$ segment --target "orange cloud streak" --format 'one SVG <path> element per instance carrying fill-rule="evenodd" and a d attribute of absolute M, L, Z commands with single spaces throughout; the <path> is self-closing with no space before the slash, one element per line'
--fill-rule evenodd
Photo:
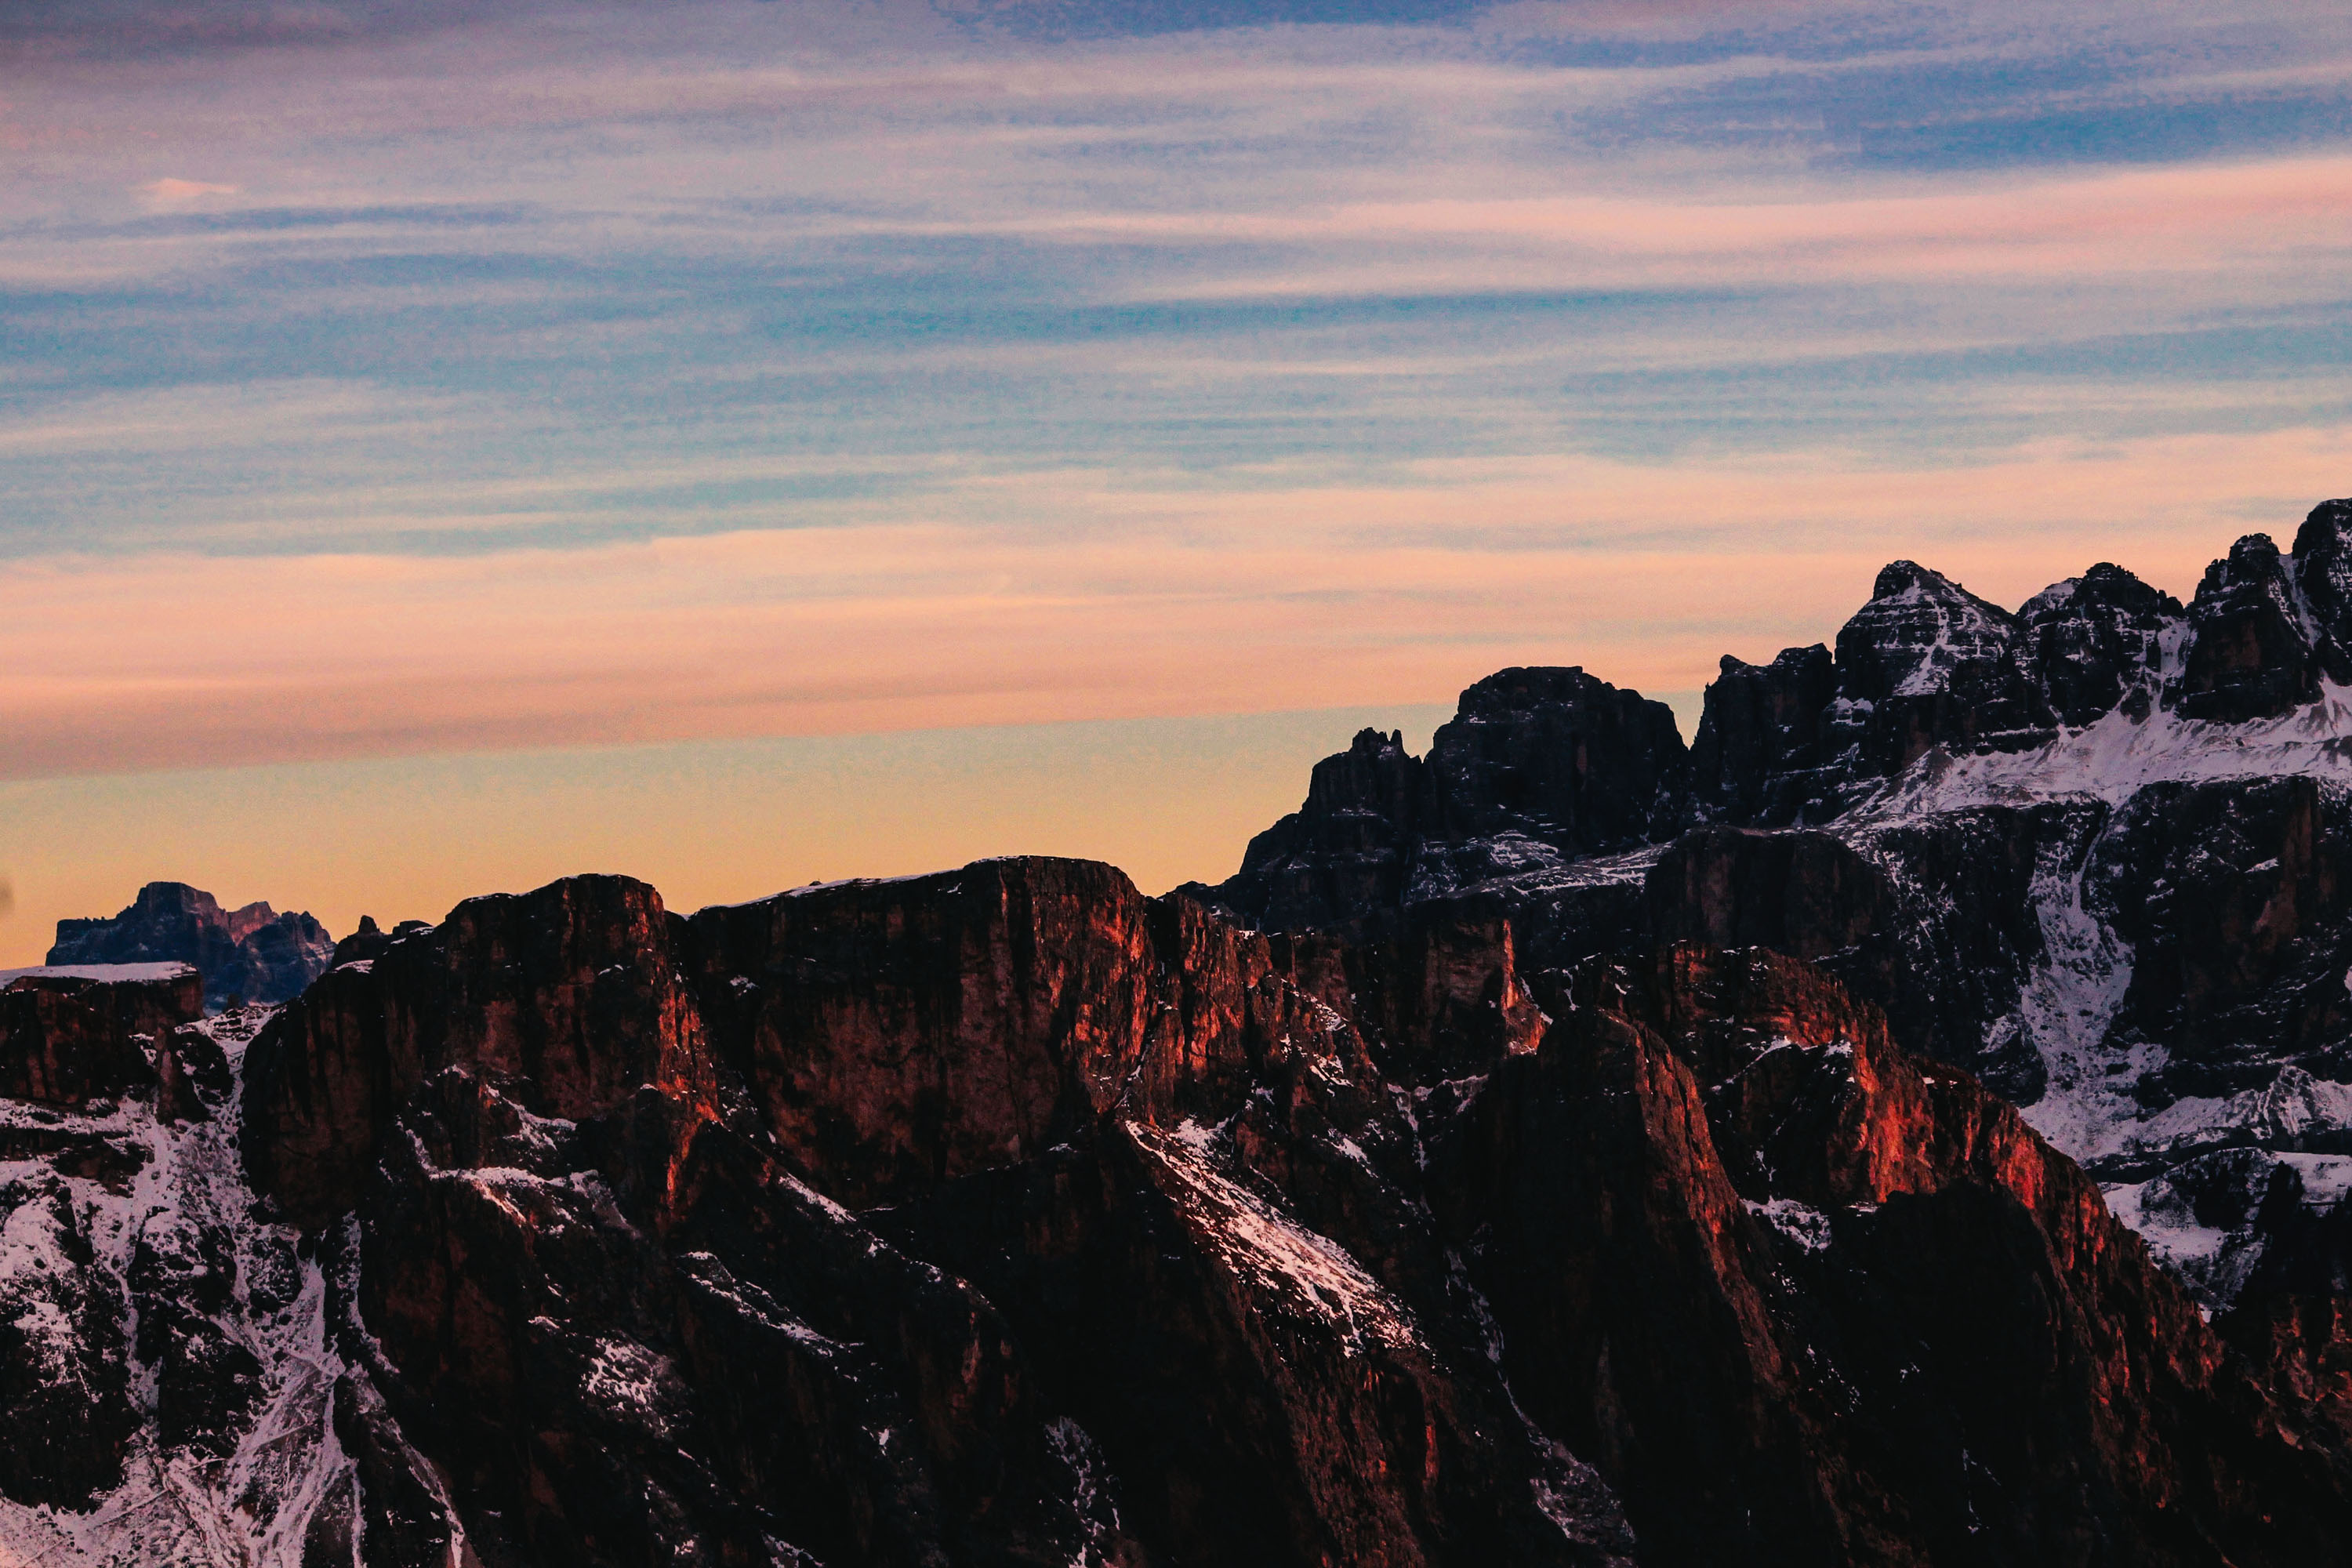
<path fill-rule="evenodd" d="M 2348 433 L 2304 431 L 2027 452 L 1976 468 L 1906 473 L 1834 466 L 1833 454 L 1653 468 L 1580 458 L 1423 465 L 1394 488 L 1264 489 L 1243 494 L 1114 490 L 1094 474 L 1044 474 L 966 488 L 994 514 L 1018 501 L 1036 521 L 1020 528 L 922 524 L 740 533 L 469 558 L 384 557 L 35 559 L 0 568 L 0 723 L 13 738 L 5 773 L 23 777 L 163 766 L 696 737 L 816 733 L 1440 700 L 1489 668 L 1513 662 L 1578 662 L 1649 690 L 1693 690 L 1725 650 L 1754 658 L 1831 633 L 1889 556 L 1919 555 L 2010 603 L 2097 558 L 2116 558 L 2179 592 L 2242 526 L 2290 529 L 2303 505 L 2347 489 Z"/>

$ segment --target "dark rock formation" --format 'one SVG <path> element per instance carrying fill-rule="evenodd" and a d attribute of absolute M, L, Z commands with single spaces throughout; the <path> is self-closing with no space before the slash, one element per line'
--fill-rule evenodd
<path fill-rule="evenodd" d="M 131 1387 L 131 1365 L 125 1344 L 127 1305 L 111 1279 L 98 1272 L 90 1217 L 75 1203 L 70 1183 L 37 1164 L 27 1174 L 0 1178 L 0 1203 L 6 1206 L 11 1253 L 26 1258 L 0 1280 L 0 1397 L 5 1397 L 10 1436 L 0 1444 L 0 1495 L 30 1505 L 77 1509 L 121 1479 L 124 1454 L 141 1422 Z"/>
<path fill-rule="evenodd" d="M 624 878 L 577 878 L 522 898 L 500 895 L 461 903 L 442 925 L 393 939 L 378 958 L 333 969 L 265 1030 L 248 1065 L 244 1093 L 247 1161 L 259 1184 L 307 1227 L 350 1208 L 379 1154 L 374 1141 L 422 1088 L 452 1069 L 478 1083 L 515 1119 L 517 1131 L 621 1113 L 646 1084 L 673 1094 L 695 1114 L 706 1114 L 715 1090 L 701 1029 L 672 946 L 672 920 L 651 888 Z M 529 1092 L 501 1093 L 500 1084 L 523 1085 Z"/>
<path fill-rule="evenodd" d="M 2352 682 L 2352 500 L 2325 501 L 2311 511 L 2297 531 L 2293 547 L 2297 589 L 2307 610 L 2315 645 L 2315 663 L 2328 678 L 2339 683 Z"/>
<path fill-rule="evenodd" d="M 2352 799 L 2309 778 L 2289 777 L 2226 784 L 2156 784 L 2139 792 L 2116 812 L 2095 847 L 2090 876 L 2115 931 L 2132 945 L 2136 962 L 2112 1030 L 2116 1047 L 2162 1043 L 2166 1061 L 2144 1079 L 2143 1100 L 2160 1104 L 2186 1096 L 2220 1097 L 2263 1087 L 2287 1065 L 2329 1079 L 2352 1076 L 2352 1005 L 2344 980 L 2352 961 Z"/>
<path fill-rule="evenodd" d="M 1464 691 L 1456 718 L 1438 731 L 1426 760 L 1406 753 L 1401 737 L 1364 730 L 1347 751 L 1317 764 L 1303 807 L 1251 841 L 1239 874 L 1219 888 L 1191 889 L 1252 925 L 1276 929 L 1318 929 L 1370 939 L 1393 938 L 1407 929 L 1401 913 L 1409 904 L 1494 879 L 1651 843 L 1672 834 L 1689 813 L 1690 760 L 1667 707 L 1572 668 L 1506 669 Z"/>
<path fill-rule="evenodd" d="M 1709 686 L 1693 752 L 1695 797 L 1708 816 L 1736 823 L 1791 821 L 1808 813 L 1819 814 L 1826 805 L 1819 775 L 1829 760 L 1823 718 L 1836 693 L 1835 670 L 1829 648 L 1818 644 L 1784 650 L 1768 666 L 1753 666 L 1725 655 L 1717 680 Z"/>
<path fill-rule="evenodd" d="M 2080 703 L 2078 688 L 2096 685 L 2072 664 L 2076 644 L 2126 641 L 2108 623 L 2131 616 L 2104 604 L 2135 605 L 2135 595 L 2097 569 L 2084 580 L 2048 590 L 2015 617 L 1915 563 L 1896 561 L 1880 573 L 1871 600 L 1838 632 L 1834 658 L 1822 647 L 1785 650 L 1768 667 L 1726 658 L 1707 694 L 1694 752 L 1700 815 L 1739 825 L 1830 820 L 1935 748 L 1953 752 L 2026 750 L 2052 738 L 2057 700 Z"/>
<path fill-rule="evenodd" d="M 1857 777 L 1893 776 L 1937 744 L 1952 750 L 2018 750 L 2050 738 L 2046 701 L 2026 679 L 2019 660 L 2020 630 L 2015 616 L 1969 594 L 1940 574 L 1909 562 L 1896 562 L 1880 572 L 1870 600 L 1839 632 L 1836 642 L 1837 700 L 1824 717 L 1825 736 L 1831 753 L 1849 758 Z"/>
<path fill-rule="evenodd" d="M 0 1391 L 10 1418 L 0 1446 L 0 1548 L 32 1562 L 228 1563 L 283 1547 L 281 1561 L 349 1561 L 365 1513 L 348 1454 L 373 1437 L 376 1458 L 396 1453 L 423 1465 L 390 1429 L 328 1420 L 333 1407 L 365 1396 L 320 1332 L 328 1289 L 291 1229 L 257 1223 L 232 1148 L 235 1082 L 228 1048 L 245 1044 L 260 1016 L 244 1010 L 194 1022 L 201 999 L 191 970 L 178 978 L 100 983 L 42 975 L 19 981 L 0 996 L 59 1001 L 31 1017 L 49 1037 L 36 1054 L 61 1066 L 43 1083 L 12 1079 L 0 1100 Z M 432 1506 L 411 1500 L 398 1531 L 378 1530 L 365 1561 L 440 1561 L 418 1552 L 398 1559 L 383 1550 L 392 1540 L 431 1534 Z M 10 1019 L 12 1047 L 24 1044 L 21 1014 Z"/>
<path fill-rule="evenodd" d="M 2102 563 L 2035 595 L 2019 610 L 2020 663 L 2058 723 L 2079 729 L 2116 710 L 2144 719 L 2161 692 L 2165 634 L 2181 623 L 2180 603 L 2112 563 Z"/>
<path fill-rule="evenodd" d="M 2278 1394 L 2206 1331 L 2190 1300 L 2104 1208 L 2095 1186 L 1967 1076 L 1908 1058 L 1821 972 L 1785 958 L 1684 948 L 1579 973 L 1570 1007 L 1535 1056 L 1506 1062 L 1465 1128 L 1464 1211 L 1483 1227 L 1475 1263 L 1507 1347 L 1504 1363 L 1526 1408 L 1618 1483 L 1649 1562 L 2163 1562 L 2331 1560 L 2344 1552 L 2343 1448 L 2307 1394 Z"/>
<path fill-rule="evenodd" d="M 1316 764 L 1303 806 L 1250 841 L 1236 882 L 1245 883 L 1258 921 L 1274 929 L 1343 929 L 1369 915 L 1378 930 L 1393 930 L 1390 912 L 1402 910 L 1423 823 L 1434 813 L 1423 763 L 1405 751 L 1402 736 L 1367 729 L 1357 733 L 1349 748 Z"/>
<path fill-rule="evenodd" d="M 194 1020 L 201 1010 L 200 981 L 194 969 L 165 978 L 138 981 L 112 981 L 69 975 L 25 974 L 0 986 L 0 1097 L 77 1109 L 94 1098 L 116 1096 L 155 1080 L 154 1052 L 177 1026 Z"/>
<path fill-rule="evenodd" d="M 184 1025 L 198 1010 L 194 973 L 182 980 L 81 986 L 67 993 L 53 981 L 17 983 L 5 996 L 62 995 L 70 1005 L 33 1021 L 49 1036 L 39 1054 L 65 1068 L 41 1082 L 11 1081 L 0 1107 L 0 1213 L 7 1215 L 0 1260 L 0 1397 L 5 1397 L 11 1436 L 0 1444 L 0 1497 L 73 1510 L 123 1484 L 130 1446 L 144 1425 L 168 1452 L 222 1457 L 233 1444 L 231 1428 L 249 1413 L 261 1368 L 225 1320 L 236 1278 L 237 1243 L 214 1214 L 136 1203 L 135 1185 L 163 1155 L 123 1106 L 93 1104 L 86 1090 L 163 1099 L 155 1063 L 187 1091 L 187 1110 L 203 1119 L 228 1086 L 216 1043 Z M 177 1065 L 190 1058 L 222 1070 L 189 1072 Z M 11 1028 L 12 1045 L 23 1045 L 25 1018 Z M 25 1098 L 44 1107 L 26 1116 Z M 75 1091 L 57 1093 L 61 1077 Z"/>
<path fill-rule="evenodd" d="M 2317 672 L 2290 566 L 2267 535 L 2256 533 L 2237 540 L 2228 557 L 2210 566 L 2189 608 L 2190 634 L 2179 699 L 2180 710 L 2186 717 L 2230 722 L 2275 716 L 2315 695 Z"/>
<path fill-rule="evenodd" d="M 2272 1295 L 2224 1316 L 2216 1325 L 2225 1339 L 2289 1398 L 2306 1404 L 2333 1426 L 2339 1439 L 2352 1439 L 2352 1303 L 2341 1281 L 2326 1295 Z"/>
<path fill-rule="evenodd" d="M 1573 668 L 1506 668 L 1465 690 L 1455 718 L 1437 731 L 1425 765 L 1443 836 L 1458 842 L 1518 833 L 1573 857 L 1635 847 L 1672 832 L 1687 812 L 1688 759 L 1669 708 Z"/>
<path fill-rule="evenodd" d="M 2240 538 L 2227 557 L 2210 566 L 2188 610 L 2189 635 L 2178 700 L 2184 716 L 2230 723 L 2281 716 L 2317 695 L 2321 679 L 2352 683 L 2352 501 L 2333 500 L 2315 508 L 2297 531 L 2291 556 L 2282 557 L 2269 536 L 2258 533 Z"/>
<path fill-rule="evenodd" d="M 215 1010 L 241 1001 L 278 1004 L 297 994 L 327 967 L 335 943 L 309 913 L 278 914 L 264 901 L 225 911 L 212 895 L 181 883 L 154 881 L 142 888 L 131 905 L 112 918 L 61 920 L 47 962 L 52 965 L 94 965 L 174 962 L 191 964 L 203 975 L 205 1004 Z"/>

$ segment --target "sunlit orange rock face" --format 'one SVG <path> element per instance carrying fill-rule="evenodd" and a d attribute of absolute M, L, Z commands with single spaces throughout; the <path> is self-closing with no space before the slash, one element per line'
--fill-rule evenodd
<path fill-rule="evenodd" d="M 457 1524 L 484 1563 L 2305 1563 L 2341 1560 L 2352 1533 L 2336 1331 L 2315 1321 L 2222 1338 L 2103 1206 L 2096 1187 L 1969 1076 L 1900 1051 L 1878 1012 L 1801 960 L 1689 944 L 1528 975 L 1504 921 L 1428 924 L 1373 945 L 1247 931 L 1085 862 L 1008 859 L 913 880 L 823 887 L 678 921 L 641 884 L 592 878 L 467 906 L 330 973 L 268 1027 L 246 1058 L 245 1161 L 267 1199 L 310 1229 L 345 1305 L 346 1352 L 379 1396 L 352 1429 L 431 1481 L 361 1499 L 360 1538 L 429 1545 Z"/>
<path fill-rule="evenodd" d="M 2342 1550 L 2341 1442 L 2311 1389 L 2288 1389 L 2228 1350 L 2139 1242 L 2107 1214 L 2094 1185 L 1969 1076 L 1895 1050 L 1881 1019 L 1811 966 L 1775 955 L 1686 948 L 1585 969 L 1538 1058 L 1506 1069 L 1522 1082 L 1489 1098 L 1493 1124 L 1464 1214 L 1486 1213 L 1505 1262 L 1491 1294 L 1515 1386 L 1528 1408 L 1618 1483 L 1649 1554 L 1694 1563 L 1736 1548 L 1792 1561 L 2320 1561 Z M 2306 1497 L 2289 1510 L 2276 1488 Z"/>
<path fill-rule="evenodd" d="M 924 1193 L 943 1181 L 1027 1159 L 1119 1103 L 1160 1020 L 1150 908 L 1115 870 L 1092 865 L 1047 878 L 1002 861 L 930 882 L 913 899 L 902 884 L 866 885 L 794 895 L 699 916 L 695 934 L 748 1084 L 772 1136 L 806 1168 L 834 1173 L 829 1185 L 859 1205 Z"/>
<path fill-rule="evenodd" d="M 378 1141 L 394 1113 L 430 1085 L 454 1073 L 509 1107 L 517 1127 L 611 1118 L 649 1088 L 691 1116 L 714 1115 L 718 1084 L 701 1019 L 675 949 L 676 922 L 652 888 L 625 878 L 574 878 L 522 896 L 468 900 L 432 931 L 383 940 L 373 957 L 348 963 L 324 975 L 270 1026 L 247 1084 L 246 1117 L 255 1134 L 248 1153 L 263 1183 L 299 1220 L 314 1225 L 352 1206 L 379 1152 Z"/>

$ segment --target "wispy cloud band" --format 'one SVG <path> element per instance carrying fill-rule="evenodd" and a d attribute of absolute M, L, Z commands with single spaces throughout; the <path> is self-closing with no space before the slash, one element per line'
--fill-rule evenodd
<path fill-rule="evenodd" d="M 252 5 L 0 7 L 0 143 L 19 175 L 0 224 L 0 668 L 16 775 L 388 752 L 1436 700 L 1496 663 L 1579 658 L 1617 679 L 1686 693 L 1724 650 L 1755 656 L 1828 630 L 1885 555 L 1922 553 L 2011 600 L 2105 555 L 2180 588 L 2232 529 L 2352 489 L 2352 35 L 2328 8 L 2283 0 L 2224 25 L 2188 5 L 1258 5 L 1012 6 Z"/>

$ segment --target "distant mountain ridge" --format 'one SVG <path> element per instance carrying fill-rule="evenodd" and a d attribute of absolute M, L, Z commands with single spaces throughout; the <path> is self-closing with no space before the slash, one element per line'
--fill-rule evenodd
<path fill-rule="evenodd" d="M 335 942 L 309 912 L 278 913 L 266 901 L 225 910 L 213 895 L 181 882 L 155 881 L 142 887 L 131 905 L 113 917 L 61 919 L 46 963 L 51 965 L 104 965 L 172 962 L 190 963 L 203 975 L 206 1005 L 216 1010 L 237 1001 L 275 1004 L 289 1001 L 330 966 Z"/>

